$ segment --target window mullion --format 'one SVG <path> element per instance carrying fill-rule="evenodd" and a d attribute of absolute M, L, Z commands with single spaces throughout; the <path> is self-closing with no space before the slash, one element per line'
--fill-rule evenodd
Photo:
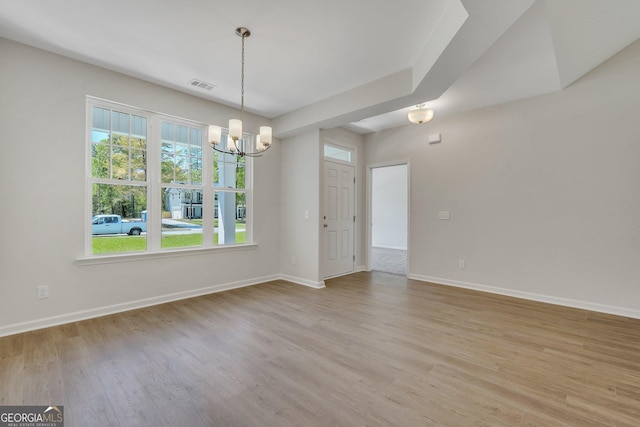
<path fill-rule="evenodd" d="M 207 140 L 208 130 L 204 128 L 203 132 L 202 151 L 202 180 L 203 202 L 203 247 L 210 247 L 214 246 L 214 212 L 213 163 L 213 150 L 209 145 Z"/>
<path fill-rule="evenodd" d="M 160 142 L 161 138 L 161 130 L 160 119 L 156 116 L 152 116 L 148 118 L 148 134 L 151 136 L 147 143 L 147 163 L 148 203 L 147 240 L 148 248 L 152 251 L 159 251 L 161 247 L 161 231 L 162 227 L 161 208 L 161 188 L 160 184 L 161 178 L 160 158 L 161 146 Z"/>
<path fill-rule="evenodd" d="M 253 203 L 253 164 L 254 158 L 247 158 L 245 165 L 245 181 L 244 185 L 245 189 L 244 193 L 245 193 L 246 214 L 245 216 L 246 242 L 253 242 Z"/>

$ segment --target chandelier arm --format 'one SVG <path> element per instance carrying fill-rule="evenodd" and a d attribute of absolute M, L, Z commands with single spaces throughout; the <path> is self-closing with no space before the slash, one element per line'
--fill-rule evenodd
<path fill-rule="evenodd" d="M 231 154 L 231 153 L 224 150 L 219 149 L 215 146 L 217 145 L 211 145 L 211 147 L 212 147 L 214 151 L 225 154 Z"/>
<path fill-rule="evenodd" d="M 266 147 L 261 151 L 257 152 L 245 152 L 238 150 L 236 152 L 219 149 L 216 145 L 211 145 L 212 149 L 217 152 L 224 154 L 235 156 L 244 157 L 259 157 L 263 156 L 263 154 L 271 148 L 271 145 L 270 145 Z"/>
<path fill-rule="evenodd" d="M 253 153 L 247 152 L 242 155 L 245 157 L 249 157 L 253 158 L 262 157 L 264 152 L 266 149 L 264 151 L 260 152 Z"/>

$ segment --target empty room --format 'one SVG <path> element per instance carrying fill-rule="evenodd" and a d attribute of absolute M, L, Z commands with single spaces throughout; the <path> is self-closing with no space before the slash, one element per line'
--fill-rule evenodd
<path fill-rule="evenodd" d="M 0 7 L 0 197 L 0 425 L 103 426 L 638 426 L 640 415 L 640 3 L 634 0 L 406 0 L 150 1 L 4 1 Z"/>

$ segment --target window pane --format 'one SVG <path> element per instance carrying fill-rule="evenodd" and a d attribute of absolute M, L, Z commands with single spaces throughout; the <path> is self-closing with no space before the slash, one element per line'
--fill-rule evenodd
<path fill-rule="evenodd" d="M 218 171 L 217 178 L 219 179 L 213 184 L 217 187 L 235 188 L 236 163 L 223 162 L 219 161 L 216 166 Z"/>
<path fill-rule="evenodd" d="M 180 183 L 189 183 L 188 173 L 189 171 L 189 165 L 187 157 L 179 156 L 175 156 L 175 182 Z"/>
<path fill-rule="evenodd" d="M 107 179 L 146 181 L 146 128 L 147 122 L 145 117 L 135 116 L 120 112 L 94 107 L 93 110 L 91 139 L 92 143 L 92 177 Z M 136 134 L 132 137 L 130 131 L 130 126 L 134 126 Z"/>
<path fill-rule="evenodd" d="M 146 181 L 146 150 L 137 150 L 131 149 L 131 179 L 137 181 Z"/>
<path fill-rule="evenodd" d="M 201 158 L 197 157 L 190 157 L 191 164 L 190 162 L 191 178 L 191 182 L 195 184 L 202 184 L 202 162 Z"/>
<path fill-rule="evenodd" d="M 238 160 L 236 171 L 235 182 L 235 188 L 239 188 L 241 189 L 245 188 L 245 169 L 244 158 Z"/>
<path fill-rule="evenodd" d="M 324 156 L 330 158 L 347 162 L 352 162 L 352 153 L 350 150 L 337 147 L 329 145 L 324 145 Z"/>
<path fill-rule="evenodd" d="M 245 170 L 244 159 L 242 159 L 237 163 L 233 162 L 214 162 L 214 187 L 237 188 L 245 188 Z"/>
<path fill-rule="evenodd" d="M 213 160 L 213 185 L 217 187 L 218 186 L 220 185 L 219 154 L 221 153 L 215 152 L 214 151 Z"/>
<path fill-rule="evenodd" d="M 175 146 L 176 154 L 181 155 L 189 155 L 189 145 L 184 143 L 177 143 Z"/>
<path fill-rule="evenodd" d="M 169 154 L 161 153 L 161 179 L 163 183 L 170 183 L 174 181 L 174 164 L 173 157 Z"/>
<path fill-rule="evenodd" d="M 147 205 L 146 186 L 136 186 L 101 184 L 92 184 L 92 254 L 98 254 L 117 253 L 139 251 L 146 250 L 146 211 Z"/>
<path fill-rule="evenodd" d="M 131 135 L 136 138 L 142 140 L 146 140 L 147 132 L 146 121 L 145 117 L 136 116 L 132 116 L 131 119 L 132 120 L 131 125 Z M 147 148 L 145 147 L 139 147 L 142 148 Z"/>
<path fill-rule="evenodd" d="M 142 138 L 139 138 L 133 137 L 131 138 L 130 139 L 130 143 L 132 148 L 141 149 L 146 149 L 146 139 Z"/>
<path fill-rule="evenodd" d="M 93 107 L 93 126 L 94 130 L 102 130 L 109 134 L 111 128 L 110 123 L 111 112 L 110 110 L 97 107 Z"/>
<path fill-rule="evenodd" d="M 190 184 L 194 183 L 198 184 L 202 184 L 202 131 L 199 129 L 167 122 L 162 122 L 162 144 L 161 148 L 162 156 L 162 183 L 169 183 L 173 182 L 178 183 Z"/>
<path fill-rule="evenodd" d="M 113 111 L 113 118 L 112 116 L 113 124 L 113 131 L 128 134 L 130 131 L 129 120 L 130 116 L 129 114 Z"/>
<path fill-rule="evenodd" d="M 175 140 L 174 131 L 174 125 L 171 123 L 166 122 L 162 122 L 161 127 L 161 139 L 164 141 L 173 141 Z"/>
<path fill-rule="evenodd" d="M 129 147 L 129 139 L 128 135 L 117 134 L 113 134 L 112 144 L 115 145 L 123 147 Z"/>
<path fill-rule="evenodd" d="M 105 142 L 95 143 L 92 144 L 92 157 L 91 161 L 92 169 L 92 177 L 97 178 L 103 178 L 107 179 L 110 178 L 110 159 L 111 149 L 107 139 Z"/>
<path fill-rule="evenodd" d="M 110 110 L 94 107 L 93 110 L 93 120 L 91 137 L 92 143 L 92 177 L 99 178 L 110 178 L 111 151 L 110 144 L 110 122 L 111 112 Z"/>
<path fill-rule="evenodd" d="M 99 142 L 109 143 L 110 135 L 108 131 L 102 131 L 94 128 L 92 131 L 92 142 L 96 143 Z"/>
<path fill-rule="evenodd" d="M 190 165 L 191 183 L 202 184 L 202 132 L 200 129 L 190 128 L 189 132 L 190 144 Z"/>
<path fill-rule="evenodd" d="M 215 214 L 214 241 L 215 244 L 233 244 L 246 242 L 246 198 L 245 193 L 237 192 L 215 192 L 214 216 Z"/>
<path fill-rule="evenodd" d="M 194 128 L 190 128 L 189 131 L 189 140 L 192 147 L 201 147 L 202 137 L 202 130 L 200 129 Z"/>
<path fill-rule="evenodd" d="M 162 202 L 162 237 L 161 244 L 162 248 L 169 248 L 202 246 L 202 190 L 177 188 L 163 188 L 161 196 Z"/>
<path fill-rule="evenodd" d="M 176 127 L 176 140 L 177 142 L 188 143 L 188 129 L 186 126 L 178 125 Z"/>
<path fill-rule="evenodd" d="M 112 179 L 120 179 L 124 180 L 129 178 L 129 158 L 128 149 L 116 146 L 112 146 Z"/>
<path fill-rule="evenodd" d="M 214 152 L 213 157 L 213 187 L 236 188 L 242 189 L 246 187 L 245 176 L 245 158 L 230 154 Z M 223 134 L 220 146 L 227 149 L 228 136 Z M 242 149 L 245 140 L 238 140 L 238 146 Z M 251 140 L 249 137 L 247 141 Z"/>

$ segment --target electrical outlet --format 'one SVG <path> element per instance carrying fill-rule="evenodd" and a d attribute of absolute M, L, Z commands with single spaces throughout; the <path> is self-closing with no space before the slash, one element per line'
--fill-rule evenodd
<path fill-rule="evenodd" d="M 42 285 L 37 287 L 37 298 L 40 299 L 45 299 L 49 297 L 49 290 L 48 285 Z"/>
<path fill-rule="evenodd" d="M 291 264 L 294 265 L 296 264 L 296 257 L 294 256 L 292 256 L 291 260 Z"/>
<path fill-rule="evenodd" d="M 464 269 L 465 267 L 465 260 L 461 259 L 459 259 L 458 264 L 459 269 Z"/>

